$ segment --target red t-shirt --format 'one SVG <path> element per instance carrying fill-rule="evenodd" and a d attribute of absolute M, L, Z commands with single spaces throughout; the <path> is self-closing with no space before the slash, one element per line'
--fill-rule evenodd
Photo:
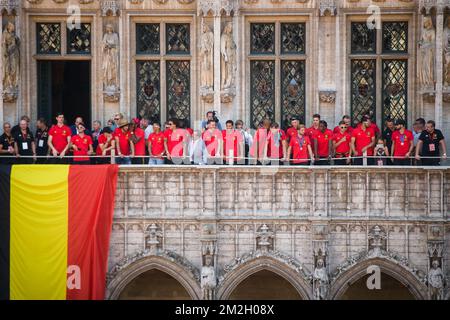
<path fill-rule="evenodd" d="M 193 136 L 194 131 L 193 130 L 192 128 L 186 128 L 186 131 L 190 134 L 188 135 Z"/>
<path fill-rule="evenodd" d="M 354 136 L 355 140 L 355 148 L 357 152 L 357 156 L 363 156 L 362 149 L 372 143 L 372 138 L 375 137 L 375 134 L 373 130 L 374 129 L 368 128 L 366 130 L 362 130 L 362 128 L 356 128 L 355 130 L 354 128 L 352 135 L 352 139 Z M 369 148 L 367 151 L 367 156 L 373 156 L 374 152 L 374 148 Z"/>
<path fill-rule="evenodd" d="M 204 131 L 202 135 L 202 139 L 204 142 L 208 151 L 208 154 L 212 157 L 213 157 L 221 150 L 218 150 L 219 146 L 219 142 L 222 138 L 222 134 L 219 129 L 214 129 L 212 132 L 209 130 Z"/>
<path fill-rule="evenodd" d="M 378 126 L 374 123 L 372 122 L 369 128 L 373 130 L 377 137 L 378 136 L 381 134 L 380 128 L 379 130 Z M 360 122 L 357 126 L 358 129 L 360 129 L 362 125 Z"/>
<path fill-rule="evenodd" d="M 294 127 L 289 127 L 286 132 L 287 139 L 290 140 L 291 138 L 296 136 L 298 132 L 297 129 L 293 128 Z"/>
<path fill-rule="evenodd" d="M 123 156 L 129 156 L 130 154 L 130 145 L 129 141 L 130 137 L 130 131 L 124 132 L 120 129 L 118 130 L 116 129 L 114 133 L 114 137 L 117 137 L 119 141 L 120 150 Z M 118 151 L 117 154 L 118 155 L 119 155 Z"/>
<path fill-rule="evenodd" d="M 223 140 L 224 146 L 224 154 L 226 157 L 230 156 L 230 151 L 233 150 L 233 156 L 235 160 L 237 159 L 238 155 L 238 146 L 242 141 L 243 137 L 242 136 L 238 131 L 234 130 L 230 132 L 226 131 L 228 130 L 223 130 L 222 133 Z"/>
<path fill-rule="evenodd" d="M 348 156 L 350 151 L 350 147 L 351 135 L 347 132 L 346 131 L 343 135 L 339 130 L 339 132 L 334 134 L 333 136 L 333 140 L 336 144 L 340 141 L 345 137 L 345 141 L 340 144 L 336 149 L 336 158 L 346 157 Z"/>
<path fill-rule="evenodd" d="M 88 135 L 85 134 L 82 138 L 80 135 L 76 135 L 72 137 L 72 141 L 71 139 L 72 144 L 76 146 L 78 150 L 74 150 L 73 152 L 74 156 L 88 156 L 89 146 L 93 144 L 92 138 Z M 85 161 L 89 161 L 89 157 L 83 157 L 79 158 L 74 158 L 74 162 Z"/>
<path fill-rule="evenodd" d="M 414 140 L 414 139 L 413 135 L 411 131 L 405 129 L 404 134 L 401 134 L 399 130 L 395 131 L 392 135 L 392 142 L 394 145 L 394 157 L 405 157 L 406 153 L 409 151 L 410 147 L 410 142 Z"/>
<path fill-rule="evenodd" d="M 171 156 L 176 157 L 183 157 L 183 152 L 184 150 L 183 145 L 183 141 L 187 141 L 187 131 L 182 129 L 177 129 L 174 131 L 170 129 L 164 131 L 164 135 L 165 139 L 167 139 L 168 150 Z"/>
<path fill-rule="evenodd" d="M 164 151 L 164 133 L 160 131 L 161 132 L 157 133 L 153 132 L 153 133 L 149 135 L 148 142 L 151 147 L 152 156 L 157 156 L 159 157 Z"/>
<path fill-rule="evenodd" d="M 340 133 L 340 127 L 339 125 L 335 127 L 333 131 L 333 134 L 337 134 Z M 346 132 L 350 135 L 352 135 L 352 133 L 354 129 L 353 127 L 349 126 L 348 127 Z"/>
<path fill-rule="evenodd" d="M 292 156 L 293 162 L 294 164 L 305 163 L 309 161 L 308 145 L 311 145 L 311 142 L 308 136 L 304 135 L 301 139 L 298 135 L 292 137 L 289 144 L 292 149 Z"/>
<path fill-rule="evenodd" d="M 268 135 L 268 147 L 267 154 L 269 158 L 274 159 L 279 159 L 283 158 L 283 141 L 286 141 L 287 137 L 284 131 L 280 129 L 274 132 L 270 131 Z"/>
<path fill-rule="evenodd" d="M 134 131 L 130 133 L 133 134 L 133 132 L 135 136 L 140 139 L 135 145 L 135 156 L 144 156 L 146 155 L 145 148 L 145 131 L 140 128 L 136 127 Z"/>
<path fill-rule="evenodd" d="M 267 157 L 267 154 L 265 154 L 266 148 L 268 141 L 268 135 L 267 129 L 263 128 L 259 128 L 256 132 L 255 134 L 253 143 L 251 147 L 250 154 L 252 157 L 265 158 Z M 255 154 L 255 149 L 257 145 L 258 151 L 258 155 Z"/>
<path fill-rule="evenodd" d="M 317 152 L 319 157 L 328 157 L 330 153 L 330 151 L 329 144 L 333 137 L 333 133 L 330 129 L 326 129 L 324 133 L 319 130 L 316 133 L 315 139 L 317 140 L 317 148 L 318 148 Z"/>
<path fill-rule="evenodd" d="M 64 150 L 68 143 L 67 138 L 67 137 L 71 137 L 71 129 L 68 127 L 64 125 L 60 127 L 57 125 L 53 125 L 55 126 L 52 126 L 49 132 L 49 136 L 52 136 L 52 143 L 55 149 L 60 153 Z"/>
<path fill-rule="evenodd" d="M 96 150 L 96 154 L 99 156 L 101 156 L 103 155 L 102 150 L 100 146 L 102 144 L 106 144 L 106 147 L 104 148 L 108 148 L 111 147 L 111 142 L 113 138 L 108 142 L 107 138 L 105 134 L 101 134 L 98 138 L 98 145 Z M 111 151 L 107 151 L 106 155 L 111 155 Z"/>

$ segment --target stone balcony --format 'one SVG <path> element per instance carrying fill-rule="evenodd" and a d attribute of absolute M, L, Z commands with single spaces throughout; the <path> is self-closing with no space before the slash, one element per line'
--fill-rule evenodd
<path fill-rule="evenodd" d="M 156 167 L 122 166 L 119 174 L 109 260 L 109 281 L 108 298 L 117 299 L 121 291 L 133 276 L 156 267 L 174 277 L 187 288 L 192 298 L 202 298 L 198 275 L 201 269 L 205 248 L 214 248 L 218 280 L 217 298 L 227 299 L 237 284 L 254 270 L 264 267 L 281 275 L 297 288 L 303 298 L 311 298 L 310 279 L 319 248 L 327 257 L 327 267 L 331 280 L 330 299 L 339 298 L 342 293 L 340 288 L 351 282 L 349 277 L 369 263 L 371 240 L 375 229 L 381 229 L 386 238 L 378 262 L 386 272 L 403 283 L 407 283 L 416 299 L 428 298 L 424 280 L 429 268 L 430 258 L 437 254 L 443 266 L 443 271 L 449 276 L 450 236 L 449 209 L 450 167 L 284 167 L 234 166 L 162 166 Z M 266 230 L 271 239 L 266 247 L 261 247 L 260 234 Z M 437 253 L 431 248 L 440 248 Z"/>

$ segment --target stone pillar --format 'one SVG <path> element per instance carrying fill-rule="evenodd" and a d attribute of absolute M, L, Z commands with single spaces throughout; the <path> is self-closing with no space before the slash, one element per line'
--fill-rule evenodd
<path fill-rule="evenodd" d="M 435 111 L 435 115 L 436 127 L 441 129 L 443 124 L 442 118 L 443 120 L 442 108 L 443 110 L 443 39 L 444 17 L 444 8 L 438 5 L 436 12 L 436 80 Z"/>

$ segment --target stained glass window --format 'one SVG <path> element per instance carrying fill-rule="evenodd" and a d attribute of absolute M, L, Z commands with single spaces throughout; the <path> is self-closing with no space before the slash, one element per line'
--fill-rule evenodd
<path fill-rule="evenodd" d="M 383 60 L 383 119 L 390 118 L 396 120 L 407 120 L 407 60 Z"/>
<path fill-rule="evenodd" d="M 190 61 L 167 61 L 166 67 L 167 77 L 167 118 L 175 118 L 184 120 L 187 125 L 190 125 Z"/>
<path fill-rule="evenodd" d="M 161 121 L 160 93 L 160 61 L 137 61 L 137 112 L 140 117 L 145 117 L 154 121 Z"/>
<path fill-rule="evenodd" d="M 281 26 L 281 54 L 305 54 L 305 30 L 306 28 L 304 23 L 282 23 Z"/>
<path fill-rule="evenodd" d="M 388 53 L 406 53 L 408 46 L 408 22 L 384 22 L 383 25 L 383 36 L 382 34 L 383 42 L 383 52 Z"/>
<path fill-rule="evenodd" d="M 252 23 L 251 26 L 251 54 L 275 54 L 275 24 Z"/>
<path fill-rule="evenodd" d="M 160 54 L 160 24 L 136 24 L 136 54 Z"/>
<path fill-rule="evenodd" d="M 258 128 L 261 123 L 266 117 L 274 121 L 275 119 L 275 61 L 269 61 L 261 60 L 259 61 L 251 61 L 251 124 L 253 128 Z"/>
<path fill-rule="evenodd" d="M 37 54 L 61 54 L 61 27 L 60 23 L 37 23 Z"/>
<path fill-rule="evenodd" d="M 351 52 L 354 54 L 365 54 L 376 53 L 376 29 L 370 29 L 366 22 L 352 22 L 351 25 Z"/>
<path fill-rule="evenodd" d="M 281 89 L 281 104 L 282 126 L 284 129 L 290 125 L 290 120 L 294 115 L 300 118 L 301 123 L 305 123 L 305 61 L 301 60 L 299 61 L 282 61 L 281 68 L 281 82 L 282 80 Z"/>
<path fill-rule="evenodd" d="M 189 24 L 166 24 L 166 30 L 167 52 L 169 54 L 189 54 L 190 50 L 190 39 Z"/>
<path fill-rule="evenodd" d="M 352 120 L 354 124 L 360 121 L 363 115 L 368 114 L 372 115 L 374 120 L 376 113 L 376 60 L 351 60 L 351 90 Z"/>
<path fill-rule="evenodd" d="M 90 54 L 91 50 L 91 24 L 87 23 L 81 23 L 79 28 L 75 27 L 71 29 L 67 28 L 67 54 Z"/>

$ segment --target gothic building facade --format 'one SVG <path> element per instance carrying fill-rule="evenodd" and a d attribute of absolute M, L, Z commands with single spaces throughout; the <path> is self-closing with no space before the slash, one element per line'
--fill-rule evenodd
<path fill-rule="evenodd" d="M 406 120 L 410 127 L 416 118 L 434 119 L 445 136 L 450 137 L 450 0 L 66 0 L 1 0 L 2 32 L 0 122 L 17 122 L 21 115 L 51 119 L 54 113 L 62 110 L 70 121 L 81 115 L 87 123 L 97 119 L 105 123 L 116 112 L 164 121 L 171 117 L 183 119 L 193 128 L 198 129 L 206 111 L 215 110 L 221 120 L 241 119 L 253 129 L 267 116 L 284 127 L 291 116 L 299 116 L 309 125 L 313 114 L 320 113 L 331 127 L 348 113 L 356 123 L 363 114 L 370 113 L 381 128 L 386 117 Z M 121 169 L 109 263 L 108 298 L 183 298 L 201 299 L 288 298 L 296 299 L 391 298 L 442 299 L 448 297 L 445 278 L 449 275 L 448 170 L 411 169 L 402 171 L 385 169 L 357 170 L 308 169 L 297 171 L 288 168 L 269 173 L 253 168 L 212 168 L 188 168 L 184 171 L 167 168 L 141 170 Z M 365 286 L 367 267 L 379 265 L 386 290 L 369 292 Z"/>

